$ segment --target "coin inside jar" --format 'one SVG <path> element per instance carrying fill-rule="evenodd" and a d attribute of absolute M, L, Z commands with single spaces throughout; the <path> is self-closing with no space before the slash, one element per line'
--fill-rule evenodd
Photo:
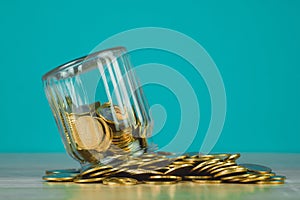
<path fill-rule="evenodd" d="M 101 116 L 103 116 L 108 123 L 115 123 L 117 119 L 119 121 L 120 121 L 124 120 L 128 118 L 128 114 L 125 107 L 123 108 L 120 107 L 115 105 L 111 106 L 109 102 L 108 102 L 102 106 L 100 106 L 97 110 L 98 114 Z"/>
<path fill-rule="evenodd" d="M 105 134 L 102 125 L 96 120 L 93 117 L 89 116 L 82 116 L 77 119 L 74 123 L 75 123 L 76 131 L 73 132 L 73 135 L 74 139 L 78 146 L 78 148 L 85 149 L 94 149 L 98 146 L 105 136 Z"/>

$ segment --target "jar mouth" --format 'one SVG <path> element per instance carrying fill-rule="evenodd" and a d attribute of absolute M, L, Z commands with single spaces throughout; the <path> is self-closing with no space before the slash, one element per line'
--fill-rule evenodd
<path fill-rule="evenodd" d="M 110 52 L 111 53 L 114 55 L 118 55 L 116 57 L 120 56 L 122 53 L 126 52 L 126 48 L 121 46 L 117 47 L 115 47 L 99 51 L 95 52 L 91 54 L 85 55 L 87 56 L 80 57 L 65 63 L 53 69 L 46 73 L 42 76 L 42 81 L 45 81 L 50 78 L 57 77 L 60 73 L 64 71 L 75 67 L 87 61 L 96 59 L 106 55 L 106 54 Z"/>

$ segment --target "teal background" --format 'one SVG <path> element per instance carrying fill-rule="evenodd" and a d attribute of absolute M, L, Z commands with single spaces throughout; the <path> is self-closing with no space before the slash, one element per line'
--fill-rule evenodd
<path fill-rule="evenodd" d="M 41 76 L 51 69 L 65 62 L 88 53 L 99 43 L 110 36 L 129 29 L 148 26 L 170 28 L 192 37 L 204 47 L 216 63 L 223 78 L 227 95 L 227 115 L 223 132 L 214 150 L 222 152 L 232 151 L 243 152 L 300 152 L 300 96 L 299 92 L 300 80 L 300 62 L 299 58 L 300 46 L 300 1 L 293 0 L 211 1 L 162 1 L 156 0 L 146 1 L 30 1 L 13 0 L 0 2 L 0 67 L 1 71 L 0 80 L 0 152 L 64 152 L 63 146 L 42 87 Z M 185 61 L 169 53 L 152 50 L 131 53 L 134 65 L 150 62 L 155 62 L 167 64 L 184 74 L 194 86 L 198 96 L 201 100 L 201 115 L 200 132 L 204 133 L 209 124 L 210 110 L 209 95 L 201 77 L 194 72 Z M 176 98 L 169 90 L 158 85 L 144 87 L 151 104 L 160 103 L 164 105 L 169 117 L 163 132 L 155 136 L 158 142 L 163 145 L 178 127 L 178 117 L 169 113 L 178 112 Z M 199 134 L 189 150 L 196 150 L 203 134 Z"/>

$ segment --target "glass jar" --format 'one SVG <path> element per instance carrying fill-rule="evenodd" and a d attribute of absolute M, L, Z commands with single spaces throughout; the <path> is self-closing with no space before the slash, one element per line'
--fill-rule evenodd
<path fill-rule="evenodd" d="M 83 165 L 90 163 L 101 163 L 108 159 L 115 158 L 119 156 L 130 155 L 137 156 L 143 154 L 148 149 L 147 140 L 151 133 L 153 124 L 149 114 L 149 108 L 148 104 L 130 63 L 128 55 L 126 53 L 126 49 L 122 47 L 117 47 L 94 53 L 74 60 L 60 66 L 45 74 L 42 78 L 46 95 L 53 113 L 57 125 L 66 150 L 68 154 Z"/>

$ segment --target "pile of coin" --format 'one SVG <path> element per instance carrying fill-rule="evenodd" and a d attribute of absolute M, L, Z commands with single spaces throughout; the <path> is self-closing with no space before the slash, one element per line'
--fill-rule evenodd
<path fill-rule="evenodd" d="M 102 104 L 98 102 L 89 105 L 75 106 L 74 105 L 70 98 L 66 97 L 67 106 L 63 110 L 59 112 L 60 119 L 63 123 L 63 130 L 65 134 L 66 145 L 66 149 L 71 156 L 82 163 L 90 163 L 95 164 L 110 156 L 133 154 L 139 155 L 143 154 L 147 147 L 147 141 L 142 132 L 144 129 L 140 127 L 140 124 L 138 120 L 134 118 L 134 113 L 130 112 L 131 116 L 124 106 L 119 107 L 108 102 Z"/>
<path fill-rule="evenodd" d="M 235 161 L 240 157 L 240 154 L 211 154 L 207 155 L 197 154 L 188 154 L 177 156 L 167 152 L 159 152 L 155 153 L 146 153 L 137 157 L 129 156 L 126 162 L 119 162 L 117 160 L 112 160 L 106 164 L 91 164 L 78 169 L 47 170 L 43 180 L 47 181 L 56 182 L 92 183 L 101 183 L 107 185 L 134 185 L 139 183 L 164 185 L 173 184 L 180 182 L 191 182 L 201 184 L 237 183 L 242 184 L 283 184 L 286 178 L 275 174 L 269 167 L 253 164 L 239 164 Z"/>

